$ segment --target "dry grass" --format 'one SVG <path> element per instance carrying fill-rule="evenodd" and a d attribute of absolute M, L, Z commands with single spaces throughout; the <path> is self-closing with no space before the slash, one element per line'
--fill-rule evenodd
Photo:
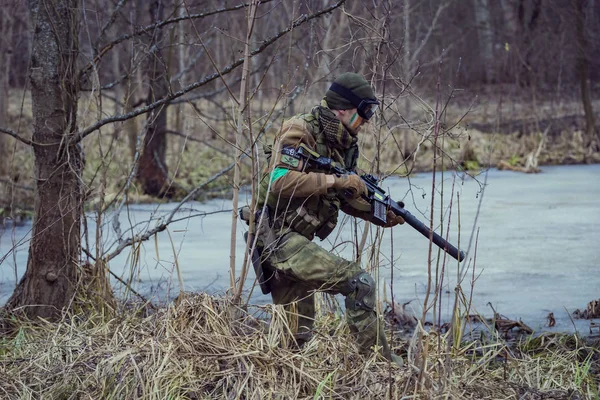
<path fill-rule="evenodd" d="M 508 349 L 501 343 L 486 344 L 470 342 L 446 357 L 445 351 L 437 351 L 438 335 L 427 333 L 422 345 L 430 349 L 421 385 L 416 384 L 420 374 L 410 356 L 403 369 L 390 364 L 378 356 L 365 357 L 358 354 L 342 320 L 330 313 L 318 318 L 315 336 L 301 350 L 294 347 L 282 308 L 270 305 L 252 308 L 252 313 L 234 307 L 224 299 L 201 294 L 186 294 L 170 305 L 146 316 L 141 308 L 124 307 L 112 318 L 86 314 L 70 315 L 61 323 L 33 323 L 5 319 L 4 324 L 11 332 L 0 341 L 0 399 L 361 399 L 439 398 L 460 399 L 592 399 L 598 397 L 598 381 L 592 381 L 598 370 L 598 350 L 557 337 L 532 340 L 505 359 Z M 445 349 L 445 335 L 441 341 L 441 349 Z"/>

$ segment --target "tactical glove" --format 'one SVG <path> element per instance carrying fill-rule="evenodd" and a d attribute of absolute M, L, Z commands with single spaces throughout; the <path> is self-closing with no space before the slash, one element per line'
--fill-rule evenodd
<path fill-rule="evenodd" d="M 359 176 L 354 174 L 345 174 L 338 177 L 336 176 L 332 187 L 338 191 L 348 198 L 353 199 L 359 198 L 363 194 L 367 194 L 367 190 L 366 186 Z"/>
<path fill-rule="evenodd" d="M 387 221 L 384 227 L 393 227 L 399 224 L 401 224 L 400 225 L 405 223 L 405 221 L 401 216 L 397 216 L 392 210 L 388 210 L 387 215 Z"/>

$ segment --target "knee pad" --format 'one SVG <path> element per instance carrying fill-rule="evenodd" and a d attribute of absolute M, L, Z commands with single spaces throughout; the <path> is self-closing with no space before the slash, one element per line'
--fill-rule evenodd
<path fill-rule="evenodd" d="M 371 275 L 364 271 L 363 271 L 348 280 L 348 287 L 349 293 L 346 297 L 345 303 L 346 309 L 353 310 L 357 310 L 362 309 L 370 311 L 374 310 L 375 304 L 375 282 Z"/>

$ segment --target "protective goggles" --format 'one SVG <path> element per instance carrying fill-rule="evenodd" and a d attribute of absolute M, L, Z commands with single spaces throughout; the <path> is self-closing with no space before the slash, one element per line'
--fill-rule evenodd
<path fill-rule="evenodd" d="M 368 121 L 375 113 L 378 108 L 379 103 L 376 99 L 372 99 L 368 98 L 362 99 L 356 95 L 350 90 L 341 85 L 334 82 L 329 89 L 343 97 L 353 104 L 357 108 L 357 112 L 359 116 Z"/>

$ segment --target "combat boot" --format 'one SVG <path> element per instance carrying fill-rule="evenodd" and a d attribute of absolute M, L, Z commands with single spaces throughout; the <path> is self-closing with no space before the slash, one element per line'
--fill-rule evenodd
<path fill-rule="evenodd" d="M 391 361 L 393 362 L 400 367 L 403 367 L 404 365 L 403 357 L 392 353 L 390 356 L 391 356 Z"/>
<path fill-rule="evenodd" d="M 397 366 L 402 367 L 404 366 L 403 358 L 397 355 L 392 352 L 387 341 L 387 339 L 383 330 L 380 330 L 378 340 L 381 347 L 381 354 L 388 360 L 396 364 Z"/>

